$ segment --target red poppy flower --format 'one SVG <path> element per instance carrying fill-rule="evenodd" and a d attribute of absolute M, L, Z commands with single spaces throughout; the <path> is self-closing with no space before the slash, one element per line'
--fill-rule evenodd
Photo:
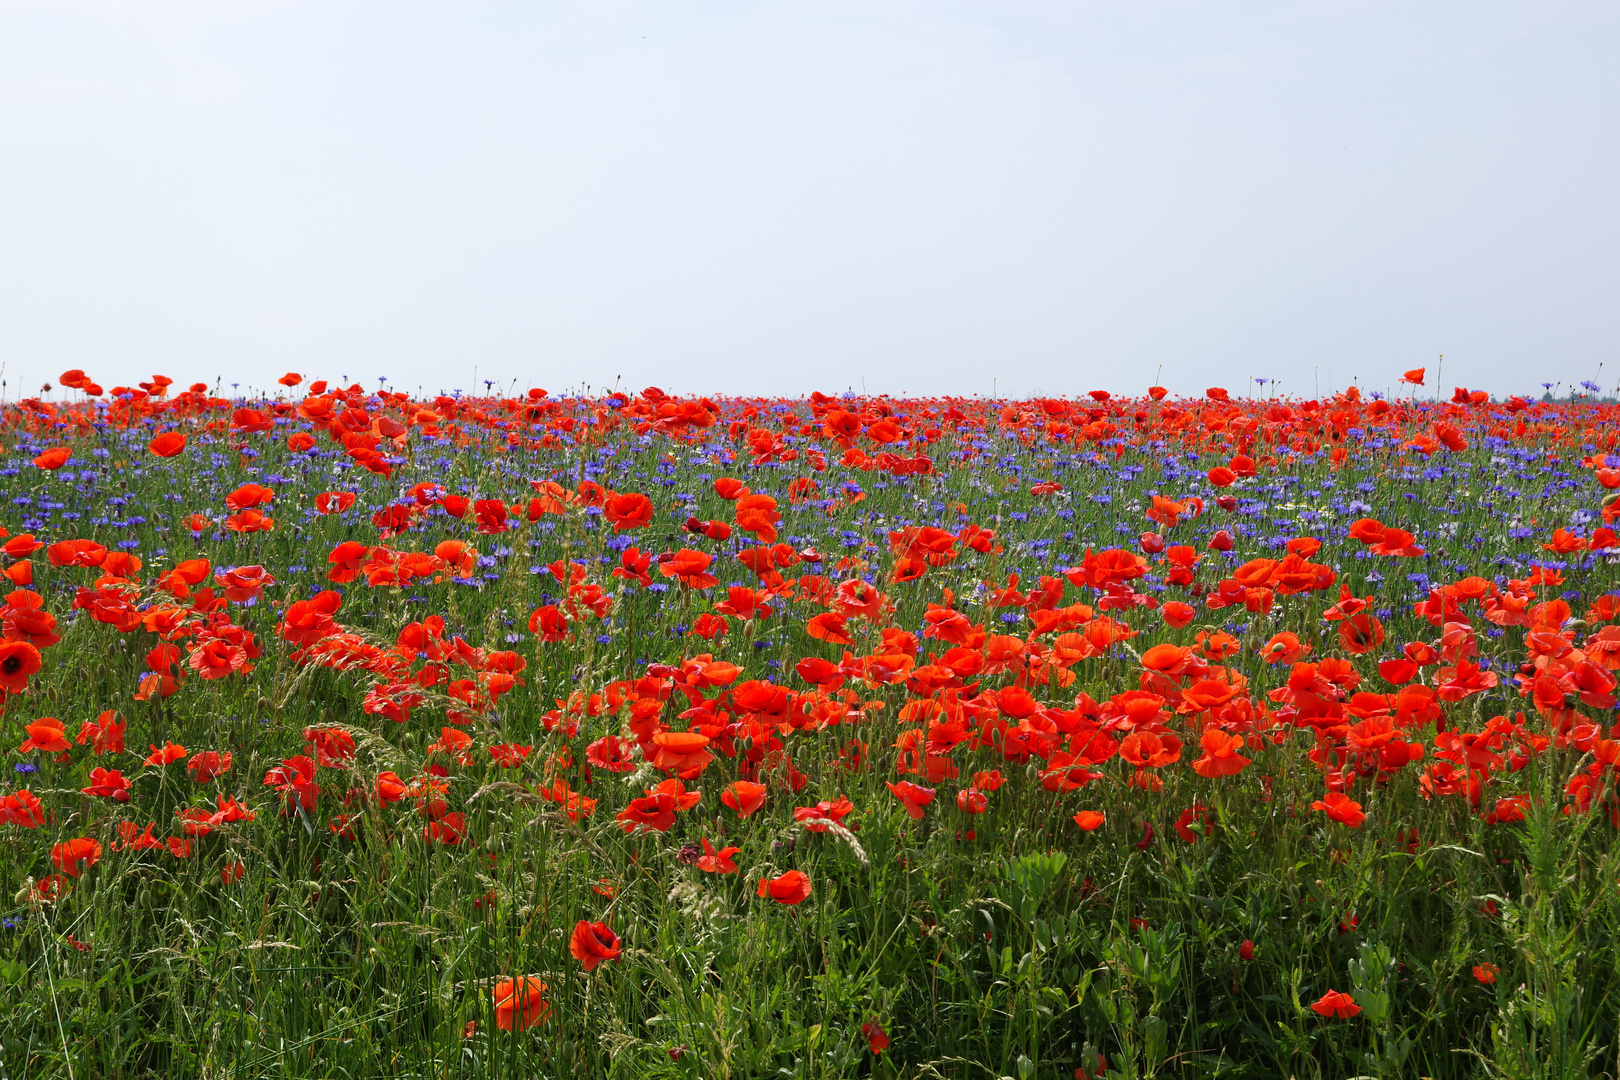
<path fill-rule="evenodd" d="M 793 815 L 795 821 L 800 823 L 807 831 L 818 832 L 827 832 L 829 823 L 841 824 L 844 817 L 855 810 L 853 805 L 845 796 L 840 796 L 835 802 L 821 801 L 812 807 L 800 807 L 795 809 Z"/>
<path fill-rule="evenodd" d="M 162 767 L 169 763 L 186 758 L 187 749 L 182 745 L 170 742 L 160 749 L 149 744 L 149 749 L 153 752 L 144 760 L 143 764 L 151 766 Z"/>
<path fill-rule="evenodd" d="M 103 545 L 87 539 L 73 539 L 59 542 L 50 546 L 47 550 L 47 557 L 53 567 L 99 567 L 107 557 L 108 551 Z"/>
<path fill-rule="evenodd" d="M 616 962 L 620 959 L 621 940 L 605 923 L 581 920 L 576 924 L 570 939 L 570 952 L 583 966 L 587 972 L 592 972 L 601 962 L 610 960 Z"/>
<path fill-rule="evenodd" d="M 754 533 L 759 539 L 768 543 L 776 541 L 776 525 L 781 519 L 775 498 L 767 495 L 751 494 L 740 497 L 737 502 L 735 514 L 736 525 L 741 530 Z"/>
<path fill-rule="evenodd" d="M 1312 810 L 1325 812 L 1332 820 L 1345 824 L 1353 828 L 1359 828 L 1367 816 L 1363 811 L 1361 804 L 1341 792 L 1328 792 L 1323 800 L 1314 801 L 1311 806 Z"/>
<path fill-rule="evenodd" d="M 27 829 L 38 828 L 44 824 L 45 816 L 40 800 L 26 789 L 20 789 L 0 798 L 0 824 L 14 824 Z"/>
<path fill-rule="evenodd" d="M 354 505 L 357 495 L 352 492 L 329 491 L 317 495 L 315 501 L 316 509 L 323 515 L 342 513 Z"/>
<path fill-rule="evenodd" d="M 1339 633 L 1341 646 L 1348 652 L 1359 655 L 1376 650 L 1385 640 L 1385 631 L 1382 622 L 1373 615 L 1363 612 L 1346 617 L 1340 622 Z"/>
<path fill-rule="evenodd" d="M 570 636 L 568 619 L 556 605 L 545 605 L 533 611 L 528 625 L 530 632 L 539 636 L 541 641 L 547 643 L 561 642 Z"/>
<path fill-rule="evenodd" d="M 275 495 L 273 490 L 254 483 L 250 483 L 238 487 L 226 497 L 225 504 L 228 510 L 241 511 L 268 504 L 274 501 Z"/>
<path fill-rule="evenodd" d="M 1240 733 L 1227 732 L 1213 727 L 1206 730 L 1200 741 L 1205 753 L 1192 763 L 1195 772 L 1206 778 L 1215 778 L 1235 775 L 1251 763 L 1251 759 L 1242 756 L 1237 752 L 1244 748 L 1244 736 Z"/>
<path fill-rule="evenodd" d="M 276 579 L 261 566 L 251 565 L 234 568 L 228 572 L 216 574 L 215 579 L 223 588 L 223 593 L 228 600 L 238 603 L 244 603 L 257 599 L 263 588 L 276 583 Z"/>
<path fill-rule="evenodd" d="M 126 802 L 130 800 L 129 781 L 123 777 L 120 771 L 96 767 L 90 774 L 90 784 L 80 790 L 85 794 L 111 798 L 119 802 Z"/>
<path fill-rule="evenodd" d="M 1213 816 L 1209 810 L 1200 804 L 1195 803 L 1180 815 L 1174 825 L 1175 830 L 1180 838 L 1186 843 L 1197 843 L 1203 836 L 1207 836 L 1214 823 Z M 1152 827 L 1147 825 L 1145 838 L 1138 846 L 1144 848 L 1152 841 Z M 1200 831 L 1196 831 L 1191 827 L 1198 824 Z"/>
<path fill-rule="evenodd" d="M 714 758 L 707 748 L 710 738 L 698 732 L 665 731 L 655 735 L 652 741 L 656 749 L 651 760 L 654 767 L 666 772 L 674 773 L 684 779 L 695 779 Z"/>
<path fill-rule="evenodd" d="M 33 464 L 38 468 L 49 471 L 58 469 L 70 459 L 72 455 L 71 449 L 66 447 L 59 447 L 46 450 L 33 459 Z"/>
<path fill-rule="evenodd" d="M 1105 813 L 1087 810 L 1075 814 L 1073 819 L 1082 831 L 1093 831 L 1102 826 L 1106 820 Z"/>
<path fill-rule="evenodd" d="M 732 857 L 742 850 L 736 846 L 729 846 L 716 850 L 705 837 L 700 840 L 704 854 L 698 858 L 696 865 L 702 871 L 710 873 L 730 874 L 738 872 L 738 866 Z"/>
<path fill-rule="evenodd" d="M 817 615 L 808 620 L 805 628 L 810 637 L 836 645 L 853 645 L 853 640 L 848 634 L 846 617 L 832 612 L 826 612 Z"/>
<path fill-rule="evenodd" d="M 733 809 L 740 818 L 746 818 L 764 806 L 767 790 L 766 786 L 753 782 L 740 780 L 730 784 L 722 791 L 721 800 L 723 804 Z"/>
<path fill-rule="evenodd" d="M 612 525 L 617 533 L 645 527 L 651 523 L 654 513 L 654 508 L 651 501 L 646 495 L 637 493 L 625 493 L 612 496 L 605 500 L 602 507 L 604 518 Z"/>
<path fill-rule="evenodd" d="M 53 717 L 42 717 L 24 726 L 28 737 L 18 749 L 17 753 L 28 753 L 36 749 L 50 753 L 59 753 L 71 749 L 71 745 L 66 738 L 63 721 Z"/>
<path fill-rule="evenodd" d="M 472 505 L 478 533 L 488 535 L 507 531 L 511 526 L 507 523 L 508 515 L 508 508 L 501 500 L 495 499 L 476 500 Z"/>
<path fill-rule="evenodd" d="M 758 884 L 757 895 L 761 897 L 769 896 L 772 900 L 785 905 L 792 906 L 801 903 L 812 894 L 812 886 L 810 878 L 800 870 L 790 870 L 775 878 L 762 878 Z"/>
<path fill-rule="evenodd" d="M 53 845 L 51 852 L 51 860 L 62 873 L 75 878 L 98 862 L 102 853 L 102 845 L 92 838 L 80 837 Z"/>
<path fill-rule="evenodd" d="M 679 778 L 665 781 L 646 790 L 646 796 L 634 800 L 616 816 L 626 834 L 634 831 L 639 824 L 656 831 L 665 833 L 674 825 L 677 813 L 691 808 L 701 799 L 701 790 L 688 791 Z"/>
<path fill-rule="evenodd" d="M 232 754 L 228 751 L 222 753 L 210 750 L 197 753 L 188 761 L 187 770 L 196 783 L 208 783 L 232 769 Z"/>
<path fill-rule="evenodd" d="M 47 546 L 42 542 L 37 540 L 32 533 L 23 533 L 9 539 L 0 549 L 7 556 L 13 558 L 21 558 L 41 549 Z"/>
<path fill-rule="evenodd" d="M 908 781 L 898 783 L 888 782 L 887 786 L 900 802 L 908 814 L 914 819 L 921 819 L 924 815 L 923 808 L 935 799 L 936 789 L 922 787 Z"/>
<path fill-rule="evenodd" d="M 159 434 L 149 442 L 148 449 L 153 455 L 163 458 L 171 458 L 177 456 L 184 450 L 187 443 L 186 436 L 178 432 L 170 431 Z"/>
<path fill-rule="evenodd" d="M 690 549 L 682 549 L 666 558 L 659 555 L 659 571 L 662 576 L 677 578 L 682 584 L 695 589 L 706 589 L 718 584 L 718 579 L 707 572 L 713 559 L 706 553 Z"/>
<path fill-rule="evenodd" d="M 1312 1003 L 1311 1008 L 1321 1016 L 1345 1019 L 1352 1018 L 1362 1011 L 1350 994 L 1329 989 L 1318 1001 Z"/>
<path fill-rule="evenodd" d="M 638 766 L 629 756 L 631 748 L 624 740 L 617 736 L 605 736 L 587 745 L 586 760 L 592 767 L 615 773 L 632 771 Z"/>
<path fill-rule="evenodd" d="M 492 988 L 492 998 L 495 1009 L 497 1026 L 504 1031 L 523 1031 L 547 1021 L 552 1011 L 552 1006 L 545 996 L 549 988 L 546 983 L 532 976 L 526 976 L 516 979 L 502 979 Z"/>
<path fill-rule="evenodd" d="M 890 1046 L 891 1040 L 880 1023 L 876 1019 L 871 1019 L 861 1025 L 862 1034 L 866 1037 L 870 1052 L 876 1055 L 880 1054 Z"/>
<path fill-rule="evenodd" d="M 1189 604 L 1179 601 L 1170 601 L 1160 607 L 1160 616 L 1168 625 L 1175 629 L 1180 629 L 1190 624 L 1197 617 L 1197 610 Z"/>

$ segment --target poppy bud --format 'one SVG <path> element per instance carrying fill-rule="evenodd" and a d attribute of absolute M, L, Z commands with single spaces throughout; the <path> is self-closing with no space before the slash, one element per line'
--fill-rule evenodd
<path fill-rule="evenodd" d="M 1210 549 L 1224 552 L 1233 549 L 1234 541 L 1230 533 L 1225 530 L 1219 530 L 1211 538 L 1208 545 Z"/>
<path fill-rule="evenodd" d="M 1252 940 L 1246 939 L 1239 947 L 1239 956 L 1244 962 L 1252 961 L 1255 951 L 1255 944 Z"/>
<path fill-rule="evenodd" d="M 1151 532 L 1143 532 L 1138 540 L 1143 551 L 1149 554 L 1159 554 L 1166 548 L 1164 538 L 1159 534 Z"/>

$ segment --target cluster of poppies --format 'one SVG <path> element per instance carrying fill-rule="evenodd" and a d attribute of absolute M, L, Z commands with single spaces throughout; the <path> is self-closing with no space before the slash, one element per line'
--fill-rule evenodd
<path fill-rule="evenodd" d="M 1163 790 L 1169 771 L 1187 768 L 1202 789 L 1295 760 L 1320 773 L 1323 794 L 1309 808 L 1335 827 L 1361 828 L 1368 794 L 1405 776 L 1428 799 L 1455 799 L 1493 826 L 1523 819 L 1526 802 L 1513 774 L 1553 750 L 1586 755 L 1567 786 L 1568 812 L 1620 818 L 1615 672 L 1620 669 L 1620 598 L 1612 586 L 1620 480 L 1613 406 L 1454 394 L 1449 403 L 1369 399 L 1352 389 L 1321 401 L 1239 400 L 1224 392 L 999 402 L 813 396 L 785 401 L 675 397 L 656 389 L 599 398 L 410 396 L 283 377 L 283 397 L 231 401 L 160 378 L 110 392 L 70 371 L 73 399 L 6 405 L 4 443 L 21 483 L 1 549 L 11 590 L 0 610 L 0 690 L 19 765 L 80 773 L 101 836 L 130 858 L 193 858 L 201 841 L 264 813 L 319 825 L 339 844 L 399 803 L 429 848 L 454 850 L 469 834 L 462 779 L 498 771 L 581 823 L 612 795 L 596 774 L 640 773 L 638 791 L 611 810 L 628 836 L 670 833 L 705 799 L 744 819 L 783 802 L 800 829 L 846 835 L 879 806 L 856 807 L 839 785 L 875 771 L 906 818 L 971 824 L 1026 772 L 1089 835 L 1109 824 L 1109 789 Z M 39 713 L 36 689 L 47 680 L 63 716 L 77 707 L 74 671 L 110 638 L 132 644 L 126 710 L 251 679 L 271 663 L 328 670 L 353 693 L 353 722 L 388 740 L 403 725 L 438 727 L 411 775 L 366 772 L 343 725 L 309 725 L 250 793 L 228 794 L 235 747 L 126 749 L 120 708 L 71 724 Z M 815 895 L 805 871 L 769 865 L 699 831 L 678 857 L 707 875 L 751 871 L 756 897 L 792 907 Z M 1533 520 L 1499 526 L 1517 553 L 1488 560 L 1462 508 L 1484 502 L 1506 524 L 1533 478 L 1555 472 Z M 52 903 L 105 855 L 89 834 L 50 844 L 34 897 Z M 548 1016 L 547 984 L 535 977 L 502 979 L 492 990 L 498 1026 L 522 1030 Z M 156 836 L 159 796 L 123 770 L 164 770 L 181 762 L 198 792 Z M 40 830 L 66 813 L 20 784 L 0 794 L 0 825 Z M 620 958 L 621 940 L 605 922 L 579 921 L 569 950 L 587 972 Z M 587 658 L 592 681 L 547 701 L 528 680 Z M 1207 841 L 1214 821 L 1195 797 L 1172 826 L 1181 842 Z M 1331 991 L 1311 1007 L 1326 1016 L 1355 1016 L 1355 1001 Z M 222 844 L 220 880 L 227 887 L 253 871 Z M 1134 818 L 1132 843 L 1152 844 L 1153 824 Z"/>

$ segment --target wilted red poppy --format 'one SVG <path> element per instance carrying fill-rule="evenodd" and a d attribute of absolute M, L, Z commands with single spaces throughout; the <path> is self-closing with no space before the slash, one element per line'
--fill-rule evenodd
<path fill-rule="evenodd" d="M 592 972 L 601 962 L 610 960 L 616 962 L 620 959 L 620 938 L 603 922 L 578 921 L 570 938 L 570 952 L 583 966 L 587 972 Z"/>
<path fill-rule="evenodd" d="M 757 895 L 761 897 L 768 896 L 776 902 L 790 906 L 799 904 L 811 895 L 812 887 L 810 878 L 800 870 L 790 870 L 775 878 L 762 878 L 758 884 Z"/>
<path fill-rule="evenodd" d="M 546 983 L 532 976 L 525 976 L 517 979 L 504 979 L 496 983 L 492 990 L 497 1026 L 506 1031 L 522 1031 L 545 1022 L 553 1009 L 545 996 L 549 988 Z"/>

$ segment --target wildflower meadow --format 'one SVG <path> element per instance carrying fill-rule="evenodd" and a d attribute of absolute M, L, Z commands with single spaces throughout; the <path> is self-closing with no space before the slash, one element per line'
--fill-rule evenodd
<path fill-rule="evenodd" d="M 1589 395 L 1534 399 L 1437 388 L 1417 369 L 1379 395 L 1351 388 L 1315 399 L 1165 388 L 1025 400 L 824 395 L 787 399 L 512 388 L 432 395 L 285 375 L 276 391 L 243 395 L 162 378 L 108 389 L 74 370 L 50 394 L 5 403 L 0 423 L 3 769 L 0 785 L 0 1072 L 6 1078 L 696 1078 L 1613 1077 L 1620 1075 L 1620 730 L 1615 717 L 1620 648 L 1620 405 Z"/>

